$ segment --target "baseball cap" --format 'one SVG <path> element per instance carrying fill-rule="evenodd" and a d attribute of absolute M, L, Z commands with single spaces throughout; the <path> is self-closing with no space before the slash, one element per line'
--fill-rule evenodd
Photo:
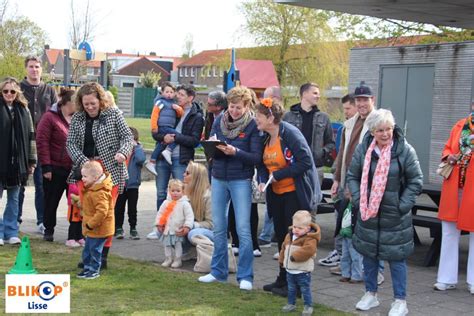
<path fill-rule="evenodd" d="M 373 95 L 372 90 L 370 86 L 366 85 L 365 81 L 361 81 L 358 87 L 357 86 L 354 93 L 354 97 L 372 97 Z"/>

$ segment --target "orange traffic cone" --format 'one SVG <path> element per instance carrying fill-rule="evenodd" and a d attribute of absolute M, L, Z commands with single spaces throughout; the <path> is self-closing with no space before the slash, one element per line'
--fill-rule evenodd
<path fill-rule="evenodd" d="M 7 273 L 12 274 L 35 274 L 38 272 L 34 268 L 32 262 L 32 257 L 29 238 L 26 236 L 24 236 L 21 243 L 16 259 L 15 263 L 11 270 Z"/>

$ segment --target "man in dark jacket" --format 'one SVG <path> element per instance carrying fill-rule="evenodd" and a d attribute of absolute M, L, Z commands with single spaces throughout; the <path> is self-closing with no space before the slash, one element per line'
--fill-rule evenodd
<path fill-rule="evenodd" d="M 297 127 L 303 134 L 312 151 L 314 161 L 317 168 L 320 184 L 323 180 L 323 173 L 322 166 L 330 164 L 326 161 L 330 160 L 331 153 L 335 148 L 335 144 L 330 120 L 328 114 L 320 111 L 317 105 L 320 98 L 320 93 L 319 86 L 314 83 L 305 83 L 300 88 L 300 96 L 301 102 L 292 106 L 289 111 L 284 115 L 283 120 Z"/>
<path fill-rule="evenodd" d="M 160 157 L 157 161 L 156 167 L 157 175 L 156 179 L 157 197 L 157 209 L 158 211 L 162 203 L 166 198 L 168 182 L 171 175 L 176 179 L 183 180 L 184 173 L 190 160 L 194 160 L 195 148 L 199 143 L 204 124 L 204 120 L 201 111 L 199 111 L 197 105 L 193 103 L 195 96 L 195 91 L 193 86 L 187 85 L 177 87 L 177 102 L 184 110 L 183 116 L 178 120 L 175 129 L 179 132 L 175 134 L 165 134 L 153 133 L 152 136 L 158 142 L 163 142 L 167 144 L 176 143 L 177 145 L 172 153 L 172 165 L 169 164 Z M 149 239 L 157 239 L 156 232 L 152 232 L 146 237 Z M 182 232 L 177 231 L 177 236 L 186 236 L 187 232 Z"/>
<path fill-rule="evenodd" d="M 57 102 L 57 97 L 56 93 L 52 87 L 41 81 L 42 70 L 41 59 L 36 56 L 28 56 L 25 60 L 25 67 L 27 75 L 20 85 L 22 91 L 28 102 L 28 107 L 30 111 L 36 133 L 36 128 L 43 114 L 47 112 L 53 104 Z M 33 177 L 35 188 L 35 205 L 37 220 L 38 231 L 43 234 L 44 232 L 43 218 L 44 210 L 44 202 L 42 182 L 42 171 L 40 165 L 38 164 L 34 171 Z M 21 186 L 19 197 L 19 203 L 18 222 L 21 223 L 22 209 L 23 205 L 25 188 Z"/>
<path fill-rule="evenodd" d="M 205 122 L 204 133 L 204 139 L 208 139 L 211 135 L 210 134 L 212 127 L 214 121 L 217 116 L 227 109 L 227 103 L 226 94 L 221 91 L 213 91 L 208 94 L 207 103 L 207 110 Z"/>

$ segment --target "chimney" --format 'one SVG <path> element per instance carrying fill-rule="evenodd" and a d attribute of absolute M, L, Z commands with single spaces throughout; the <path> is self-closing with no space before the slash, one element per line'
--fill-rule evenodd
<path fill-rule="evenodd" d="M 122 54 L 122 49 L 116 49 L 115 53 L 120 54 Z"/>
<path fill-rule="evenodd" d="M 49 50 L 50 49 L 50 45 L 49 44 L 45 44 L 44 47 L 45 50 Z"/>
<path fill-rule="evenodd" d="M 153 51 L 148 54 L 151 56 L 156 56 L 156 52 L 153 52 Z"/>

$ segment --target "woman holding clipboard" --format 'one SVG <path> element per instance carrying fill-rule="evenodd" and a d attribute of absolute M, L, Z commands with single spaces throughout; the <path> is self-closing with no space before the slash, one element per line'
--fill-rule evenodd
<path fill-rule="evenodd" d="M 320 185 L 310 149 L 302 133 L 294 126 L 281 120 L 284 113 L 283 107 L 275 100 L 265 98 L 256 106 L 256 116 L 257 128 L 266 133 L 263 154 L 263 164 L 259 169 L 259 189 L 266 192 L 266 199 L 269 216 L 273 217 L 275 234 L 278 244 L 278 250 L 280 250 L 289 226 L 291 226 L 293 214 L 299 210 L 306 210 L 310 212 L 316 209 L 317 205 L 321 199 Z M 283 296 L 287 296 L 287 287 L 286 270 L 280 266 L 279 274 L 275 282 L 264 286 L 264 290 Z"/>
<path fill-rule="evenodd" d="M 262 154 L 262 141 L 253 116 L 250 109 L 252 98 L 250 90 L 244 87 L 235 87 L 227 94 L 228 108 L 224 113 L 216 118 L 213 124 L 210 141 L 221 141 L 225 143 L 216 146 L 216 153 L 212 156 L 211 207 L 214 226 L 214 251 L 211 263 L 211 272 L 199 278 L 200 282 L 209 283 L 218 281 L 223 282 L 227 280 L 228 274 L 227 239 L 227 231 L 229 202 L 232 201 L 234 207 L 237 230 L 239 241 L 239 257 L 237 273 L 237 280 L 242 290 L 251 290 L 253 281 L 253 250 L 250 225 L 251 199 L 252 194 L 251 183 L 255 165 L 261 164 Z"/>

